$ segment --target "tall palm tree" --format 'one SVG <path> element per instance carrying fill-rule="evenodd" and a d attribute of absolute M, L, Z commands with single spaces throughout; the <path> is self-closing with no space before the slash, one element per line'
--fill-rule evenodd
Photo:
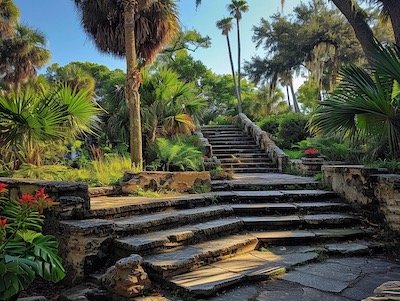
<path fill-rule="evenodd" d="M 37 73 L 37 69 L 43 66 L 50 58 L 50 52 L 45 47 L 46 41 L 44 35 L 37 31 L 26 26 L 18 25 L 16 28 L 15 35 L 11 38 L 3 40 L 0 44 L 0 73 L 2 76 L 5 83 L 8 84 L 9 88 L 18 90 L 22 84 L 26 82 L 29 78 Z"/>
<path fill-rule="evenodd" d="M 14 32 L 15 27 L 18 21 L 19 15 L 19 11 L 17 7 L 13 2 L 12 0 L 0 0 L 0 39 L 4 39 L 10 37 Z"/>
<path fill-rule="evenodd" d="M 222 29 L 222 34 L 226 36 L 227 43 L 228 49 L 231 68 L 232 75 L 234 86 L 235 91 L 238 102 L 238 110 L 240 114 L 242 112 L 241 101 L 237 84 L 236 79 L 232 54 L 229 36 L 229 33 L 232 29 L 232 22 L 233 18 L 229 17 L 228 18 L 224 18 L 218 21 L 217 21 L 216 25 L 221 31 Z"/>
<path fill-rule="evenodd" d="M 141 84 L 141 69 L 152 62 L 158 53 L 179 31 L 179 25 L 175 0 L 128 0 L 118 1 L 102 0 L 94 1 L 74 0 L 80 12 L 83 26 L 95 42 L 97 46 L 101 51 L 126 58 L 127 65 L 126 94 L 126 100 L 129 109 L 130 131 L 130 147 L 132 164 L 139 168 L 143 167 L 142 140 L 139 88 Z"/>
<path fill-rule="evenodd" d="M 242 110 L 241 105 L 242 98 L 241 100 L 241 51 L 240 30 L 240 21 L 242 18 L 242 14 L 248 11 L 249 7 L 246 0 L 232 0 L 232 3 L 228 5 L 228 9 L 232 17 L 236 18 L 237 28 L 238 52 L 238 85 L 239 107 L 239 112 L 240 114 Z"/>
<path fill-rule="evenodd" d="M 385 48 L 379 44 L 378 48 L 374 47 L 374 54 L 370 71 L 354 66 L 347 66 L 340 70 L 341 81 L 329 98 L 321 103 L 312 116 L 310 123 L 311 130 L 316 133 L 321 132 L 339 134 L 344 137 L 350 138 L 354 141 L 364 141 L 368 146 L 372 146 L 372 155 L 390 156 L 395 159 L 400 159 L 400 58 L 400 48 Z"/>

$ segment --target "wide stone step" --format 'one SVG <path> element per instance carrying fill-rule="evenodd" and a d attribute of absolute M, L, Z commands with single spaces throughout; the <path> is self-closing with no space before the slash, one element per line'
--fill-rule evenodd
<path fill-rule="evenodd" d="M 255 141 L 251 138 L 242 137 L 231 139 L 216 137 L 211 137 L 207 140 L 213 145 L 230 144 L 234 143 L 239 144 L 255 144 Z"/>
<path fill-rule="evenodd" d="M 238 234 L 189 246 L 169 250 L 166 252 L 150 256 L 144 257 L 144 264 L 152 276 L 158 278 L 167 278 L 184 273 L 195 270 L 202 266 L 231 257 L 237 254 L 253 251 L 257 245 L 258 241 L 254 236 L 246 234 Z"/>
<path fill-rule="evenodd" d="M 231 155 L 236 156 L 237 154 L 241 154 L 245 153 L 246 155 L 261 154 L 265 154 L 265 150 L 264 150 L 257 148 L 252 148 L 248 149 L 244 148 L 218 148 L 214 149 L 213 147 L 213 155 L 214 153 L 217 157 L 221 154 L 223 154 L 233 156 Z"/>
<path fill-rule="evenodd" d="M 285 202 L 283 203 L 292 202 L 312 202 L 324 200 L 333 200 L 338 198 L 337 194 L 331 191 L 323 190 L 275 190 L 271 189 L 266 191 L 233 191 L 236 199 L 242 202 L 273 202 Z M 212 181 L 217 184 L 218 181 Z M 276 184 L 279 185 L 279 183 Z"/>
<path fill-rule="evenodd" d="M 219 129 L 230 128 L 234 128 L 238 129 L 239 127 L 233 124 L 226 124 L 224 125 L 206 125 L 201 127 L 201 130 L 212 129 Z"/>
<path fill-rule="evenodd" d="M 342 202 L 331 202 L 328 201 L 324 202 L 298 202 L 288 203 L 284 202 L 280 203 L 275 202 L 267 203 L 236 204 L 231 205 L 235 213 L 242 215 L 247 214 L 259 215 L 274 214 L 287 214 L 287 213 L 300 211 L 301 212 L 310 212 L 331 211 L 340 212 L 348 209 L 351 207 L 347 204 Z"/>
<path fill-rule="evenodd" d="M 233 171 L 235 173 L 277 173 L 280 171 L 276 168 L 275 168 L 269 167 L 271 168 L 263 167 L 244 167 L 246 168 L 238 167 L 226 167 L 225 169 Z"/>
<path fill-rule="evenodd" d="M 317 252 L 293 253 L 281 255 L 277 255 L 271 252 L 252 251 L 246 254 L 239 255 L 232 258 L 217 262 L 200 268 L 190 272 L 175 276 L 168 280 L 171 285 L 191 296 L 201 297 L 205 297 L 213 295 L 232 286 L 254 281 L 267 280 L 277 275 L 282 274 L 293 266 L 307 263 L 314 260 L 319 256 Z"/>
<path fill-rule="evenodd" d="M 256 144 L 250 145 L 252 144 L 247 144 L 239 145 L 235 144 L 223 145 L 219 145 L 213 144 L 212 146 L 213 152 L 221 149 L 223 150 L 230 149 L 228 150 L 233 149 L 245 150 L 258 149 L 258 147 Z"/>
<path fill-rule="evenodd" d="M 228 206 L 211 206 L 207 207 L 201 207 L 192 209 L 180 210 L 172 210 L 165 212 L 141 215 L 137 215 L 129 217 L 116 219 L 114 221 L 114 228 L 117 233 L 144 233 L 159 230 L 178 225 L 182 225 L 192 223 L 198 221 L 203 221 L 217 217 L 225 217 L 230 215 L 233 213 L 233 209 Z"/>
<path fill-rule="evenodd" d="M 264 159 L 271 160 L 267 155 L 265 152 L 261 152 L 257 150 L 257 152 L 237 153 L 226 153 L 214 154 L 220 159 L 243 159 L 250 158 L 248 159 L 256 158 L 260 158 Z"/>
<path fill-rule="evenodd" d="M 221 163 L 221 164 L 240 163 L 273 163 L 271 159 L 265 155 L 266 156 L 252 157 L 239 157 L 221 158 L 219 159 Z"/>
<path fill-rule="evenodd" d="M 236 180 L 232 181 L 220 180 L 216 180 L 212 181 L 212 185 L 213 191 L 222 191 L 226 190 L 229 191 L 233 190 L 238 191 L 243 191 L 254 190 L 258 191 L 281 190 L 291 190 L 296 189 L 295 191 L 301 190 L 318 189 L 320 185 L 319 182 L 313 180 L 303 179 L 305 180 L 287 181 L 255 181 L 251 183 L 244 181 Z M 240 178 L 240 175 L 235 176 Z M 278 173 L 277 177 L 280 175 Z"/>
<path fill-rule="evenodd" d="M 119 257 L 126 257 L 133 253 L 143 255 L 156 252 L 161 249 L 175 247 L 186 244 L 206 240 L 218 235 L 222 236 L 239 232 L 243 226 L 243 222 L 238 218 L 233 217 L 231 218 L 219 219 L 201 223 L 189 225 L 168 230 L 159 231 L 142 235 L 138 235 L 115 239 L 114 244 Z"/>
<path fill-rule="evenodd" d="M 328 228 L 337 227 L 338 225 L 343 226 L 357 225 L 360 221 L 354 216 L 346 214 L 334 213 L 328 214 L 315 214 L 297 215 L 269 216 L 253 216 L 241 217 L 247 229 L 292 229 L 321 228 Z"/>
<path fill-rule="evenodd" d="M 247 135 L 242 130 L 238 129 L 222 129 L 220 130 L 208 130 L 202 131 L 202 132 L 204 136 L 229 135 L 235 134 L 236 135 Z"/>
<path fill-rule="evenodd" d="M 270 245 L 297 245 L 301 243 L 315 241 L 321 242 L 330 241 L 340 241 L 347 240 L 364 237 L 367 233 L 366 231 L 360 228 L 354 227 L 356 228 L 346 228 L 320 229 L 281 231 L 257 231 L 250 233 L 253 235 L 262 243 Z"/>
<path fill-rule="evenodd" d="M 261 161 L 257 162 L 245 162 L 247 163 L 240 162 L 222 163 L 221 161 L 221 167 L 226 168 L 235 168 L 233 169 L 240 168 L 250 168 L 255 167 L 259 168 L 260 167 L 275 167 L 275 164 L 271 162 Z"/>

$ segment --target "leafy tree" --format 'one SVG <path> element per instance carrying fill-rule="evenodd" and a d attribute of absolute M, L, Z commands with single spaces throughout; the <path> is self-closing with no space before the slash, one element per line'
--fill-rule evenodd
<path fill-rule="evenodd" d="M 162 54 L 166 55 L 171 58 L 175 54 L 180 52 L 180 50 L 184 50 L 194 52 L 199 48 L 209 48 L 211 45 L 211 40 L 209 36 L 202 36 L 198 31 L 194 30 L 189 30 L 185 31 L 180 31 L 172 41 L 163 49 Z"/>
<path fill-rule="evenodd" d="M 94 40 L 98 48 L 102 51 L 119 56 L 125 56 L 127 63 L 126 100 L 128 104 L 130 120 L 130 147 L 132 163 L 141 169 L 143 164 L 141 119 L 140 112 L 140 97 L 139 90 L 141 82 L 140 70 L 146 65 L 150 64 L 163 47 L 171 41 L 179 30 L 175 0 L 169 0 L 129 0 L 117 2 L 113 1 L 92 1 L 74 0 L 81 14 L 82 23 L 85 29 Z"/>
<path fill-rule="evenodd" d="M 238 94 L 239 100 L 238 105 L 239 113 L 243 112 L 242 111 L 241 104 L 242 99 L 241 98 L 241 51 L 240 30 L 240 21 L 242 18 L 242 14 L 248 11 L 249 7 L 246 0 L 232 0 L 232 2 L 228 5 L 228 9 L 232 17 L 236 19 L 237 30 L 238 52 Z"/>
<path fill-rule="evenodd" d="M 375 55 L 371 58 L 372 65 L 370 70 L 365 70 L 359 67 L 353 66 L 344 67 L 340 72 L 341 79 L 340 83 L 333 93 L 326 101 L 322 102 L 313 115 L 310 123 L 312 131 L 316 133 L 338 134 L 345 138 L 350 138 L 355 142 L 363 141 L 368 143 L 372 148 L 371 152 L 372 156 L 390 157 L 396 159 L 400 159 L 400 112 L 399 108 L 400 100 L 400 50 L 396 48 L 386 47 L 380 46 L 375 48 Z"/>
<path fill-rule="evenodd" d="M 303 108 L 307 111 L 311 111 L 315 109 L 318 105 L 318 103 L 320 100 L 320 91 L 319 87 L 312 79 L 308 79 L 307 81 L 302 84 L 299 88 L 297 92 L 299 101 L 303 106 Z"/>
<path fill-rule="evenodd" d="M 8 88 L 19 90 L 21 86 L 21 84 L 26 83 L 31 76 L 36 75 L 37 69 L 43 66 L 50 58 L 50 52 L 45 47 L 45 37 L 39 32 L 26 26 L 18 25 L 12 38 L 0 40 L 0 75 L 3 81 L 7 84 Z"/>
<path fill-rule="evenodd" d="M 229 36 L 229 33 L 232 29 L 232 18 L 225 18 L 218 21 L 217 21 L 216 25 L 222 32 L 222 34 L 226 36 L 227 43 L 230 62 L 233 81 L 234 87 L 236 92 L 238 103 L 238 112 L 242 112 L 241 104 L 241 100 L 239 88 L 239 83 L 237 83 L 235 74 L 233 61 L 231 48 Z"/>

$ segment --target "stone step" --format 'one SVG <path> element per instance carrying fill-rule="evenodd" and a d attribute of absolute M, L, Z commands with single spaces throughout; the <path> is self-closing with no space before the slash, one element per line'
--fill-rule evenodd
<path fill-rule="evenodd" d="M 191 297 L 204 298 L 210 297 L 221 291 L 225 291 L 230 288 L 236 286 L 242 286 L 265 280 L 272 280 L 279 276 L 286 280 L 285 272 L 292 270 L 296 267 L 301 266 L 299 269 L 303 270 L 304 276 L 307 276 L 308 270 L 307 264 L 316 261 L 329 255 L 345 254 L 348 256 L 364 254 L 368 254 L 374 246 L 368 242 L 360 241 L 355 242 L 330 244 L 272 248 L 264 251 L 254 251 L 204 266 L 191 272 L 180 274 L 166 280 L 169 285 L 175 288 L 183 294 Z M 247 300 L 247 298 L 243 299 L 241 295 L 236 295 L 226 300 Z M 286 300 L 284 296 L 279 300 Z M 323 300 L 317 297 L 315 300 Z M 272 301 L 276 298 L 267 299 Z"/>
<path fill-rule="evenodd" d="M 235 197 L 234 198 L 241 202 L 269 202 L 285 202 L 283 203 L 292 202 L 305 202 L 326 201 L 330 201 L 334 200 L 338 203 L 338 195 L 332 191 L 322 190 L 281 190 L 273 189 L 274 186 L 271 186 L 272 189 L 265 191 L 232 191 Z M 215 183 L 219 181 L 213 181 Z"/>
<path fill-rule="evenodd" d="M 247 139 L 250 137 L 243 133 L 216 133 L 214 134 L 204 134 L 204 137 L 208 139 L 211 141 L 214 139 L 228 140 L 243 139 Z"/>
<path fill-rule="evenodd" d="M 277 173 L 280 171 L 276 168 L 275 168 L 269 167 L 271 168 L 263 167 L 243 167 L 245 168 L 239 167 L 226 167 L 225 169 L 233 171 L 235 173 Z"/>
<path fill-rule="evenodd" d="M 238 154 L 243 154 L 243 153 L 251 155 L 254 154 L 265 154 L 265 150 L 264 150 L 257 148 L 252 148 L 248 149 L 244 148 L 227 148 L 223 149 L 219 148 L 214 149 L 213 147 L 213 155 L 214 153 L 217 157 L 221 154 L 233 155 L 235 156 Z"/>
<path fill-rule="evenodd" d="M 202 131 L 204 129 L 212 129 L 229 128 L 240 128 L 236 125 L 232 124 L 226 124 L 224 125 L 207 125 L 201 126 Z"/>
<path fill-rule="evenodd" d="M 337 212 L 341 212 L 345 210 L 349 210 L 350 206 L 348 204 L 341 202 L 333 202 L 328 201 L 324 202 L 297 202 L 289 203 L 283 202 L 279 203 L 275 202 L 269 203 L 261 203 L 239 204 L 235 204 L 231 205 L 235 213 L 242 215 L 250 214 L 254 215 L 279 214 L 284 214 L 296 212 L 316 212 L 325 211 L 327 212 L 332 211 Z"/>
<path fill-rule="evenodd" d="M 271 159 L 270 158 L 266 156 L 265 157 L 259 156 L 261 157 L 249 157 L 223 158 L 219 159 L 221 163 L 221 164 L 240 163 L 259 163 L 257 162 L 264 163 L 273 163 Z"/>
<path fill-rule="evenodd" d="M 126 257 L 133 253 L 144 255 L 156 252 L 164 248 L 169 248 L 210 239 L 217 235 L 222 236 L 239 232 L 243 228 L 243 223 L 239 218 L 233 217 L 231 218 L 219 219 L 185 226 L 172 229 L 155 232 L 142 235 L 138 235 L 121 238 L 114 240 L 114 245 L 118 254 L 118 257 Z"/>
<path fill-rule="evenodd" d="M 261 152 L 257 151 L 257 152 L 237 153 L 238 154 L 227 153 L 223 154 L 225 153 L 214 154 L 220 159 L 247 159 L 260 158 L 268 160 L 271 160 L 267 155 L 265 152 Z"/>
<path fill-rule="evenodd" d="M 368 232 L 360 228 L 354 227 L 356 228 L 347 228 L 319 229 L 283 231 L 259 231 L 251 232 L 260 242 L 269 245 L 297 245 L 301 243 L 319 241 L 317 242 L 336 241 L 340 241 L 347 240 L 364 237 Z"/>
<path fill-rule="evenodd" d="M 242 137 L 238 138 L 230 139 L 225 139 L 218 137 L 214 137 L 216 138 L 209 138 L 208 141 L 213 145 L 228 145 L 236 143 L 237 144 L 255 144 L 255 142 L 253 139 L 249 138 Z"/>
<path fill-rule="evenodd" d="M 254 145 L 245 144 L 241 145 L 231 144 L 233 145 L 215 145 L 213 144 L 212 146 L 213 152 L 220 150 L 229 150 L 233 149 L 234 150 L 238 150 L 242 151 L 243 150 L 247 150 L 258 149 L 258 146 L 254 144 Z"/>
<path fill-rule="evenodd" d="M 220 218 L 232 215 L 233 209 L 228 206 L 211 206 L 207 207 L 201 207 L 192 209 L 178 210 L 171 210 L 164 212 L 150 214 L 138 215 L 122 218 L 114 219 L 114 230 L 118 233 L 123 233 L 126 235 L 129 233 L 133 233 L 137 234 L 150 232 L 173 227 L 173 226 L 189 224 L 198 221 L 204 221 L 218 217 Z"/>
<path fill-rule="evenodd" d="M 253 190 L 258 191 L 281 190 L 291 190 L 295 189 L 294 191 L 302 190 L 319 189 L 320 183 L 316 181 L 312 180 L 281 181 L 256 181 L 250 184 L 247 182 L 238 180 L 236 181 L 218 180 L 211 181 L 213 191 L 229 191 L 233 190 L 238 191 L 244 191 Z M 277 173 L 277 177 L 279 176 Z"/>
<path fill-rule="evenodd" d="M 263 167 L 269 167 L 274 168 L 275 166 L 275 164 L 271 162 L 261 161 L 257 162 L 248 162 L 242 163 L 244 162 L 240 162 L 222 163 L 221 161 L 221 167 L 226 168 L 230 168 L 234 169 L 239 168 L 247 168 L 258 167 L 256 168 Z"/>
<path fill-rule="evenodd" d="M 331 228 L 339 225 L 345 227 L 345 226 L 356 225 L 360 222 L 356 217 L 348 214 L 338 213 L 322 213 L 320 214 L 293 215 L 273 216 L 247 216 L 241 217 L 247 229 L 278 229 L 282 230 L 291 229 L 326 228 Z"/>
<path fill-rule="evenodd" d="M 169 250 L 163 253 L 144 257 L 144 264 L 147 268 L 147 270 L 153 277 L 165 279 L 177 275 L 195 270 L 202 266 L 231 257 L 237 254 L 245 253 L 254 250 L 257 245 L 258 241 L 254 236 L 246 234 L 237 234 L 218 239 L 212 240 L 188 246 Z"/>
<path fill-rule="evenodd" d="M 218 130 L 208 130 L 202 131 L 202 132 L 204 136 L 229 135 L 235 134 L 236 135 L 247 135 L 242 130 L 238 129 L 220 129 Z"/>
<path fill-rule="evenodd" d="M 233 138 L 228 137 L 214 136 L 209 136 L 208 140 L 214 142 L 212 143 L 217 143 L 218 141 L 225 142 L 239 141 L 243 141 L 254 142 L 254 140 L 252 137 L 244 135 L 241 135 L 241 136 Z"/>

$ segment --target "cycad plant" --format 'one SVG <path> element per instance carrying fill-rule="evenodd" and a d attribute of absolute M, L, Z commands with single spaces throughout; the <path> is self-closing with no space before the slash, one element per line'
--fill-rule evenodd
<path fill-rule="evenodd" d="M 375 49 L 371 68 L 367 70 L 354 66 L 343 67 L 340 73 L 340 83 L 329 98 L 320 104 L 310 120 L 310 128 L 315 133 L 339 134 L 343 137 L 347 137 L 356 142 L 367 144 L 371 157 L 386 156 L 397 159 L 400 157 L 400 49 L 396 47 L 385 47 L 379 44 Z"/>
<path fill-rule="evenodd" d="M 90 133 L 96 125 L 97 119 L 96 115 L 99 110 L 97 104 L 88 96 L 89 92 L 84 90 L 76 91 L 64 85 L 59 85 L 48 90 L 44 90 L 39 93 L 28 88 L 18 93 L 10 93 L 6 95 L 0 95 L 0 148 L 1 152 L 0 156 L 9 156 L 7 161 L 14 161 L 14 168 L 19 166 L 22 163 L 30 163 L 37 164 L 40 160 L 40 154 L 41 144 L 45 143 L 47 144 L 75 137 L 80 134 Z"/>

